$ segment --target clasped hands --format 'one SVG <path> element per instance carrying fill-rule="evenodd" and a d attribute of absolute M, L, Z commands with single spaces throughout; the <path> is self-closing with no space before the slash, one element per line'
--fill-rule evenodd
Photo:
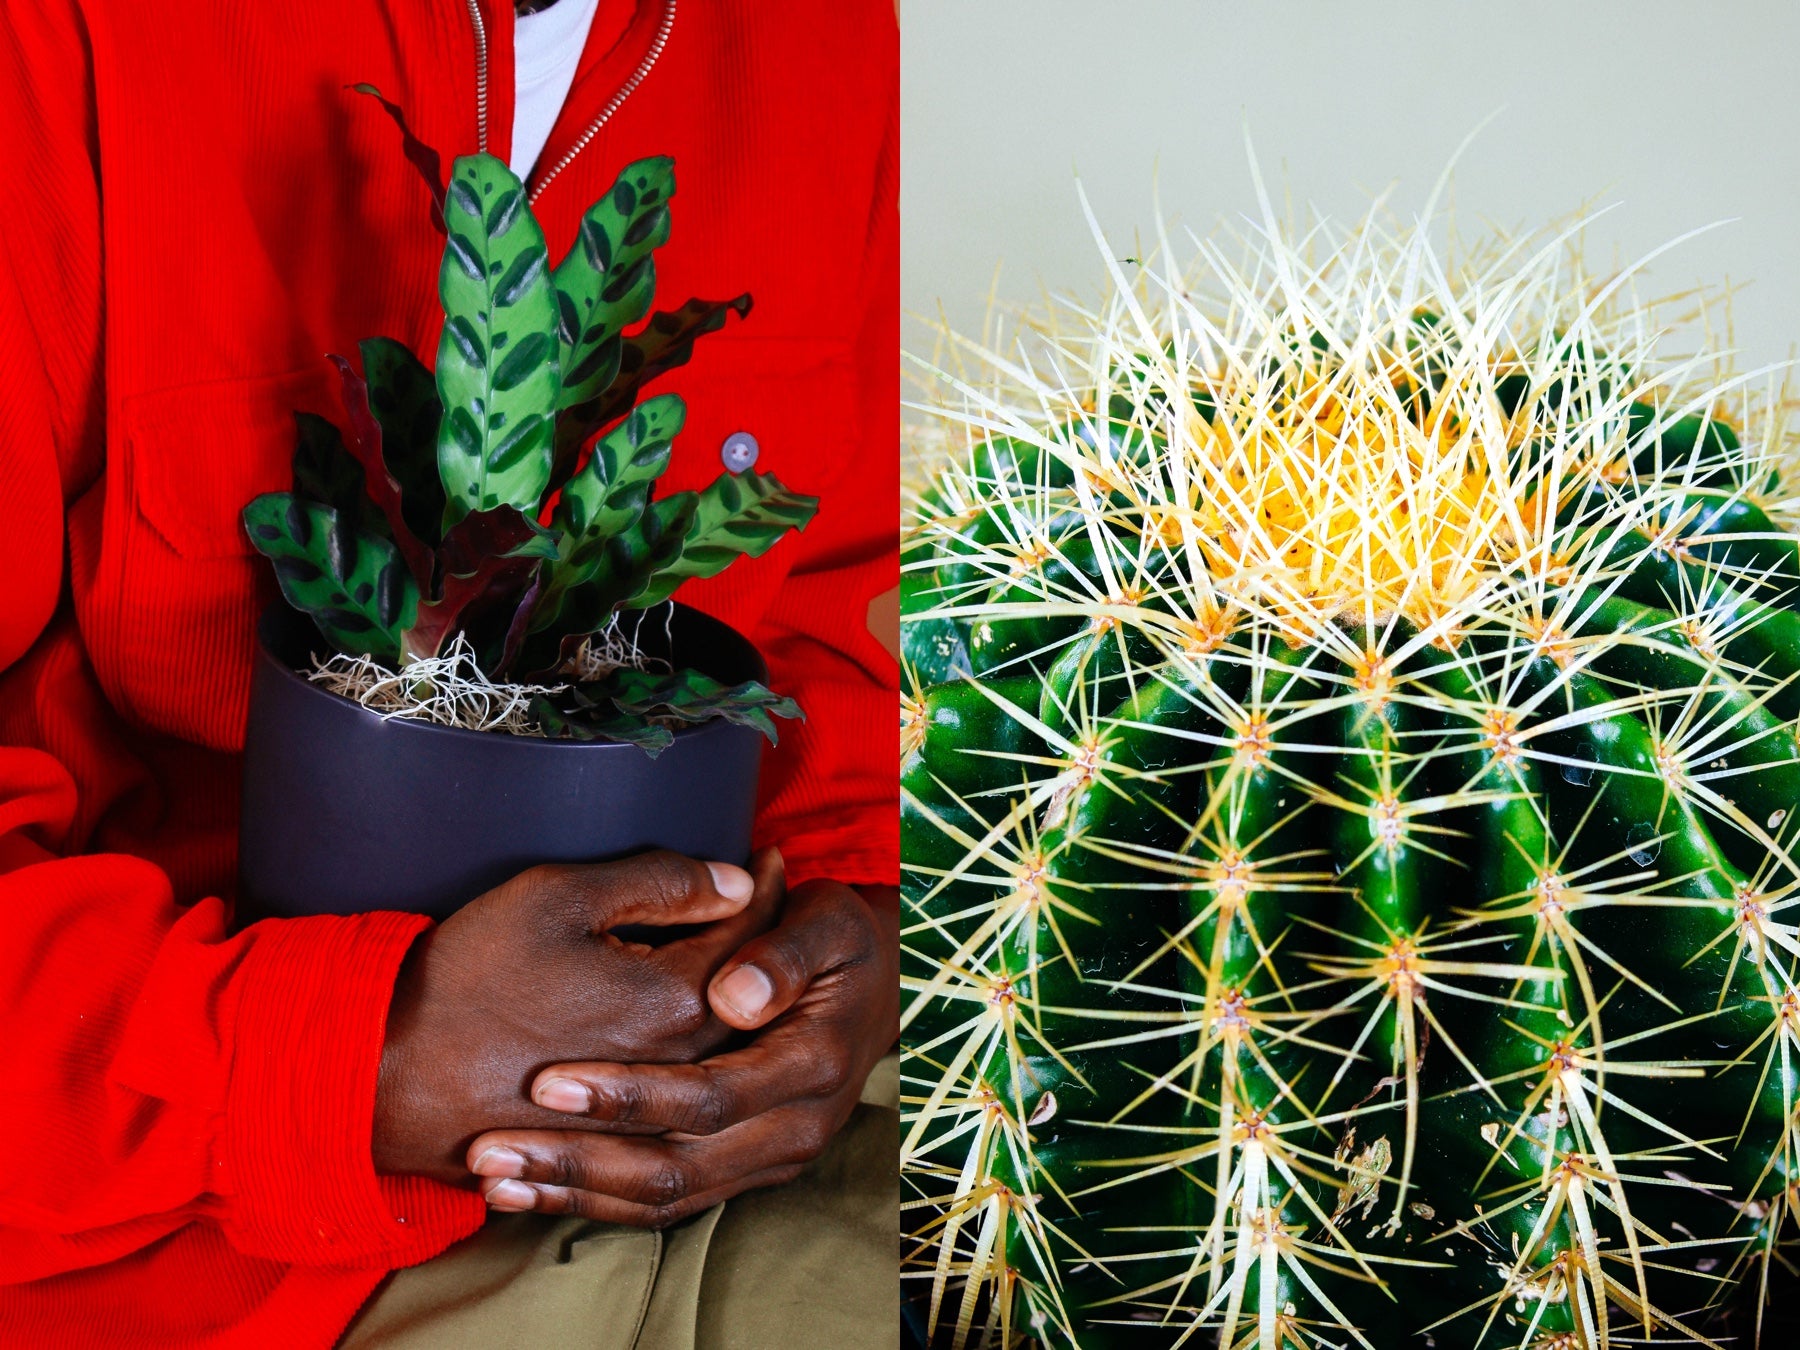
<path fill-rule="evenodd" d="M 891 889 L 858 891 L 834 881 L 810 881 L 787 891 L 779 855 L 767 849 L 745 869 L 657 852 L 609 864 L 538 866 L 478 898 L 415 942 L 397 978 L 375 1104 L 373 1155 L 377 1171 L 428 1175 L 457 1185 L 477 1180 L 489 1205 L 660 1228 L 746 1190 L 788 1181 L 823 1150 L 854 1109 L 865 1076 L 897 1036 L 897 899 Z"/>

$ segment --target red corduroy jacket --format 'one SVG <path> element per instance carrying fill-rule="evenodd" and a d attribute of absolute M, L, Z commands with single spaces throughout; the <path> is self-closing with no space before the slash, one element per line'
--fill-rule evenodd
<path fill-rule="evenodd" d="M 38 1346 L 330 1345 L 387 1270 L 426 1259 L 482 1222 L 473 1194 L 372 1171 L 368 1146 L 377 1061 L 394 969 L 424 921 L 399 914 L 272 921 L 229 935 L 238 766 L 255 616 L 273 590 L 237 523 L 245 500 L 285 484 L 294 408 L 339 412 L 325 355 L 382 333 L 435 353 L 440 237 L 390 121 L 346 84 L 374 82 L 447 157 L 478 147 L 477 38 L 467 0 L 7 0 L 0 13 L 0 505 L 0 1157 L 0 1343 Z M 782 845 L 791 874 L 891 883 L 897 871 L 891 733 L 895 664 L 865 627 L 868 602 L 896 582 L 896 34 L 891 0 L 682 0 L 666 49 L 641 85 L 536 200 L 555 257 L 571 243 L 580 214 L 628 160 L 666 152 L 677 160 L 673 240 L 659 255 L 661 303 L 753 292 L 756 309 L 659 386 L 686 395 L 690 411 L 664 490 L 698 486 L 718 472 L 721 441 L 740 427 L 757 435 L 764 467 L 824 502 L 812 527 L 682 596 L 752 634 L 809 715 L 766 760 L 759 840 Z M 540 173 L 573 146 L 652 43 L 663 0 L 605 0 Z M 513 16 L 506 0 L 485 0 L 487 145 L 504 157 L 511 138 Z"/>

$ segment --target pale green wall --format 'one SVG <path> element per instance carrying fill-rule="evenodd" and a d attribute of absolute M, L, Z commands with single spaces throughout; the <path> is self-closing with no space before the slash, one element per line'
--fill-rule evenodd
<path fill-rule="evenodd" d="M 1490 113 L 1499 113 L 1464 158 L 1457 176 L 1458 219 L 1465 229 L 1479 216 L 1534 228 L 1591 201 L 1621 205 L 1589 235 L 1595 263 L 1639 254 L 1687 229 L 1732 216 L 1735 222 L 1659 261 L 1651 278 L 1659 291 L 1700 281 L 1754 281 L 1733 303 L 1742 365 L 1786 359 L 1800 327 L 1800 3 L 1790 0 L 1604 3 L 1270 0 L 903 0 L 903 304 L 914 311 L 944 307 L 963 330 L 978 329 L 995 263 L 1003 260 L 1002 298 L 1031 299 L 1041 282 L 1093 296 L 1102 276 L 1073 191 L 1078 171 L 1105 227 L 1123 244 L 1150 219 L 1152 171 L 1159 165 L 1164 207 L 1197 230 L 1255 207 L 1241 139 L 1246 119 L 1268 178 L 1341 217 L 1357 215 L 1370 193 L 1400 179 L 1395 205 L 1416 208 L 1460 140 Z"/>

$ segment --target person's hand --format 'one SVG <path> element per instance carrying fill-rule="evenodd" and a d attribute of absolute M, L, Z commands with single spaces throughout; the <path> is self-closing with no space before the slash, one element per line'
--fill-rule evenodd
<path fill-rule="evenodd" d="M 576 1056 L 647 1062 L 691 1061 L 712 1052 L 734 1032 L 711 1012 L 705 995 L 710 977 L 735 950 L 769 924 L 780 898 L 779 872 L 765 864 L 765 884 L 759 887 L 744 869 L 659 851 L 608 864 L 537 866 L 481 896 L 419 938 L 401 967 L 390 1012 L 375 1103 L 372 1154 L 378 1172 L 420 1174 L 467 1185 L 466 1150 L 471 1137 L 498 1124 L 525 1126 L 568 1122 L 530 1101 L 526 1090 L 544 1064 Z M 664 929 L 669 940 L 647 945 L 643 925 Z M 707 924 L 690 936 L 677 926 Z"/>
<path fill-rule="evenodd" d="M 749 1045 L 691 1064 L 584 1062 L 553 1064 L 536 1075 L 531 1096 L 540 1105 L 579 1119 L 586 1132 L 506 1129 L 487 1132 L 469 1145 L 468 1162 L 494 1209 L 578 1214 L 601 1220 L 661 1228 L 745 1190 L 789 1181 L 821 1153 L 854 1109 L 868 1071 L 898 1038 L 898 897 L 895 888 L 854 889 L 832 881 L 811 881 L 792 890 L 775 928 L 745 944 L 712 978 L 707 996 L 718 1019 L 745 1032 L 764 1028 Z M 662 1130 L 660 1137 L 591 1132 L 595 1124 L 610 1130 Z"/>

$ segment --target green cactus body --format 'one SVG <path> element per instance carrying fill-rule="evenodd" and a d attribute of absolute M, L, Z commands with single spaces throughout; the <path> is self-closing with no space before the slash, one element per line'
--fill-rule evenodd
<path fill-rule="evenodd" d="M 1775 415 L 1659 367 L 1639 316 L 1593 303 L 1558 254 L 1446 280 L 1422 232 L 1392 239 L 1367 226 L 1319 267 L 1272 230 L 1255 265 L 1233 270 L 1209 253 L 1200 279 L 1142 276 L 1038 364 L 1010 363 L 989 387 L 960 382 L 969 452 L 936 465 L 904 542 L 902 745 L 910 1273 L 942 1344 L 1248 1347 L 1713 1344 L 1722 1310 L 1758 1284 L 1795 1201 L 1800 1015 L 1791 914 L 1800 783 L 1800 550 L 1774 489 Z"/>

